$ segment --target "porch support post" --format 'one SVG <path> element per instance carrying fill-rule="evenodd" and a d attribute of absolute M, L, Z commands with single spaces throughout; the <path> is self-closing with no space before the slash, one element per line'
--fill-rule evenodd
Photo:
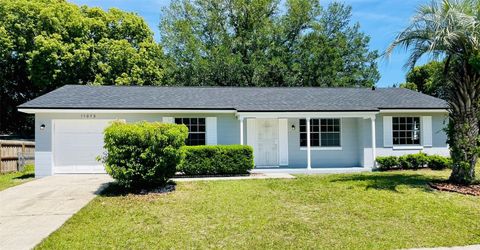
<path fill-rule="evenodd" d="M 306 120 L 307 139 L 307 170 L 311 170 L 311 141 L 310 121 L 310 117 L 307 117 Z"/>
<path fill-rule="evenodd" d="M 375 168 L 376 166 L 376 135 L 375 116 L 372 116 L 371 119 L 371 124 L 372 142 L 372 157 L 373 159 L 372 168 Z"/>
<path fill-rule="evenodd" d="M 243 127 L 243 123 L 244 119 L 243 117 L 239 117 L 240 125 L 240 144 L 243 145 L 244 145 L 244 138 L 243 131 L 244 131 Z"/>

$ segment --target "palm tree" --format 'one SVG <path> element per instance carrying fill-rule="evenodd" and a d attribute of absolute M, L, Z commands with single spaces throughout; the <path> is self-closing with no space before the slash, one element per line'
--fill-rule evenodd
<path fill-rule="evenodd" d="M 449 105 L 449 111 L 450 121 L 448 129 L 448 142 L 450 146 L 453 168 L 450 181 L 463 184 L 471 184 L 475 179 L 475 167 L 479 151 L 480 81 L 480 0 L 437 0 L 425 5 L 420 6 L 406 29 L 398 34 L 395 40 L 386 51 L 386 56 L 390 55 L 395 48 L 402 47 L 409 51 L 410 55 L 406 66 L 413 67 L 422 56 L 429 55 L 435 60 L 440 59 L 445 60 L 446 98 Z"/>

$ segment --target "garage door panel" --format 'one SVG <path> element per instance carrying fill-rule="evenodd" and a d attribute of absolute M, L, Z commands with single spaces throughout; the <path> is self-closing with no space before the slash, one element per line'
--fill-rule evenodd
<path fill-rule="evenodd" d="M 63 134 L 56 135 L 56 141 L 61 144 L 56 144 L 58 145 L 67 146 L 68 148 L 72 148 L 85 146 L 89 147 L 93 145 L 98 146 L 103 146 L 103 135 L 101 134 L 81 135 Z M 88 145 L 83 143 L 88 142 Z"/>
<path fill-rule="evenodd" d="M 69 174 L 88 173 L 90 174 L 95 173 L 105 173 L 105 169 L 104 169 L 103 165 L 94 165 L 96 166 L 88 165 L 83 166 L 81 165 L 73 165 L 71 166 L 66 166 L 56 167 L 56 169 L 55 173 L 58 174 Z"/>
<path fill-rule="evenodd" d="M 95 133 L 93 134 L 103 133 L 104 128 L 113 120 L 57 120 L 55 127 L 56 132 L 60 134 L 63 133 L 75 134 L 82 133 L 82 134 L 87 133 Z"/>
<path fill-rule="evenodd" d="M 108 126 L 111 120 L 56 120 L 54 127 L 54 153 L 55 173 L 104 173 L 105 171 L 103 165 L 96 160 L 97 157 L 103 155 L 103 132 L 106 126 Z"/>
<path fill-rule="evenodd" d="M 100 164 L 97 160 L 96 162 L 96 157 L 101 154 L 98 154 L 85 151 L 77 151 L 77 153 L 73 155 L 69 156 L 69 158 L 63 157 L 56 157 L 56 166 L 77 165 L 96 165 Z M 63 152 L 58 152 L 59 154 L 63 154 Z"/>

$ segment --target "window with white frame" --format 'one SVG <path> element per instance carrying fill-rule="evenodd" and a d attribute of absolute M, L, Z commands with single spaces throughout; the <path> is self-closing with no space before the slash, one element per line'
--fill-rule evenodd
<path fill-rule="evenodd" d="M 393 144 L 396 145 L 420 145 L 420 117 L 393 117 L 392 120 Z"/>
<path fill-rule="evenodd" d="M 313 147 L 341 147 L 341 127 L 339 118 L 329 118 L 327 119 L 310 119 L 310 145 Z M 307 147 L 307 130 L 306 119 L 300 119 L 300 147 Z"/>
<path fill-rule="evenodd" d="M 206 125 L 205 118 L 175 118 L 175 123 L 178 124 L 182 124 L 186 125 L 189 131 L 188 137 L 185 143 L 190 146 L 201 145 L 205 145 L 206 143 Z"/>

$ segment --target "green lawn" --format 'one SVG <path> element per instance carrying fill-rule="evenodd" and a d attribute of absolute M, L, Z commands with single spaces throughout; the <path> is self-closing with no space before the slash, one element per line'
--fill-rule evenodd
<path fill-rule="evenodd" d="M 33 180 L 34 176 L 34 170 L 33 165 L 29 165 L 31 166 L 26 166 L 24 171 L 20 172 L 8 173 L 4 174 L 0 174 L 0 191 L 6 189 L 10 187 L 24 183 L 28 181 Z"/>
<path fill-rule="evenodd" d="M 480 198 L 430 190 L 426 185 L 428 181 L 446 178 L 449 172 L 422 171 L 413 171 L 340 175 L 324 175 L 300 176 L 292 180 L 265 180 L 219 181 L 179 183 L 175 192 L 161 195 L 100 196 L 71 218 L 68 222 L 39 245 L 39 249 L 88 249 L 92 248 L 161 249 L 209 248 L 248 249 L 322 248 L 363 249 L 389 249 L 480 244 Z"/>

